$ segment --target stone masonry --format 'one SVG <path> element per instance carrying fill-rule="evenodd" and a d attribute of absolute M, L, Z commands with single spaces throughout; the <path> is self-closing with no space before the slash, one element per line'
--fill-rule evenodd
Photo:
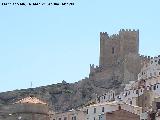
<path fill-rule="evenodd" d="M 118 34 L 115 34 L 110 36 L 106 33 L 108 32 L 100 32 L 100 51 L 99 66 L 90 65 L 90 76 L 89 74 L 90 79 L 95 80 L 95 81 L 98 80 L 98 81 L 103 80 L 103 81 L 110 80 L 115 80 L 119 81 L 123 83 L 128 83 L 129 81 L 133 81 L 137 80 L 137 76 L 142 66 L 141 61 L 144 59 L 146 59 L 146 57 L 140 56 L 139 53 L 139 30 L 128 30 L 121 29 Z"/>

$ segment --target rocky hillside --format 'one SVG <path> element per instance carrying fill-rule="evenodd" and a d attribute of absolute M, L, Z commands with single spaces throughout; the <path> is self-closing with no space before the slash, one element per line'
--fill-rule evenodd
<path fill-rule="evenodd" d="M 4 105 L 11 104 L 15 102 L 20 99 L 21 99 L 30 95 L 32 95 L 41 99 L 42 100 L 46 101 L 49 105 L 50 109 L 51 109 L 58 112 L 61 111 L 65 111 L 70 109 L 79 107 L 83 105 L 90 100 L 96 97 L 96 94 L 100 95 L 106 92 L 110 89 L 116 89 L 116 91 L 121 91 L 123 87 L 123 86 L 120 81 L 114 80 L 94 81 L 87 78 L 78 82 L 72 83 L 66 83 L 64 80 L 62 83 L 54 84 L 46 86 L 39 87 L 35 88 L 24 89 L 11 91 L 0 93 L 0 105 Z"/>

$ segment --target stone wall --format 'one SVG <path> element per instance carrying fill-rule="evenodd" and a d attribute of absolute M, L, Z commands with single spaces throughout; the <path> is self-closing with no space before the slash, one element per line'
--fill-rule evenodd
<path fill-rule="evenodd" d="M 110 112 L 106 113 L 106 120 L 129 120 L 127 119 L 132 120 L 138 120 L 141 118 L 139 116 L 132 113 L 128 112 L 124 110 L 117 110 L 119 111 Z"/>
<path fill-rule="evenodd" d="M 142 95 L 136 98 L 137 104 L 138 106 L 142 107 L 142 112 L 145 112 L 152 108 L 153 94 L 154 93 L 150 90 L 144 90 Z"/>
<path fill-rule="evenodd" d="M 90 77 L 90 79 L 95 80 L 116 80 L 121 81 L 125 84 L 129 82 L 129 81 L 133 81 L 137 80 L 137 76 L 140 71 L 141 67 L 142 67 L 141 62 L 142 57 L 139 54 L 139 30 L 125 30 L 123 29 L 119 31 L 119 34 L 114 34 L 110 36 L 105 32 L 101 32 L 100 35 L 100 55 L 99 66 L 94 69 L 94 65 L 91 66 Z M 101 68 L 100 70 L 98 69 Z"/>
<path fill-rule="evenodd" d="M 22 112 L 27 113 L 33 113 L 44 114 L 48 114 L 49 110 L 48 106 L 47 105 L 39 104 L 32 104 L 28 103 L 30 104 L 26 103 L 22 103 L 24 104 L 14 104 L 13 106 L 12 113 L 24 113 Z"/>

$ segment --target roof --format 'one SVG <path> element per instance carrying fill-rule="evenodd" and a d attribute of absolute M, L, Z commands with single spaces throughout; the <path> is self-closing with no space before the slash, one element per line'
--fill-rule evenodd
<path fill-rule="evenodd" d="M 93 107 L 106 105 L 110 105 L 115 106 L 119 104 L 119 102 L 115 101 L 111 101 L 113 102 L 107 102 L 99 103 L 88 106 L 86 107 Z"/>
<path fill-rule="evenodd" d="M 46 104 L 44 105 L 48 104 L 44 102 L 35 97 L 29 97 L 31 96 L 24 98 L 14 103 L 24 103 L 37 104 Z"/>

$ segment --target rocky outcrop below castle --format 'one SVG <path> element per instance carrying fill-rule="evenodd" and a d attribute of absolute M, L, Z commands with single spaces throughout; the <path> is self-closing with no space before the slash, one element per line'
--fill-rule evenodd
<path fill-rule="evenodd" d="M 89 101 L 97 97 L 97 94 L 100 95 L 109 91 L 111 88 L 116 90 L 118 94 L 118 91 L 123 91 L 123 86 L 120 81 L 114 80 L 108 80 L 94 81 L 88 78 L 85 78 L 85 79 L 78 81 L 80 82 L 70 83 L 66 83 L 64 80 L 62 83 L 54 84 L 46 86 L 39 87 L 35 88 L 24 89 L 11 91 L 0 93 L 0 106 L 7 105 L 14 103 L 19 100 L 25 97 L 30 96 L 34 96 L 43 100 L 49 104 L 49 108 L 52 110 L 59 112 L 62 111 L 66 111 L 70 109 L 79 107 L 85 104 Z"/>
<path fill-rule="evenodd" d="M 94 65 L 90 65 L 90 72 L 89 77 L 74 83 L 67 83 L 64 81 L 61 83 L 46 86 L 35 88 L 25 89 L 12 91 L 8 92 L 0 93 L 0 105 L 5 105 L 13 103 L 22 98 L 32 95 L 45 101 L 49 104 L 50 109 L 58 112 L 61 111 L 65 111 L 70 109 L 79 107 L 85 104 L 89 101 L 95 99 L 99 95 L 103 94 L 107 92 L 111 89 L 117 94 L 123 90 L 123 84 L 129 83 L 131 81 L 137 80 L 137 76 L 142 66 L 141 62 L 145 59 L 149 59 L 139 55 L 139 30 L 125 30 L 121 29 L 117 35 L 113 35 L 109 36 L 106 32 L 100 32 L 100 60 L 99 66 L 94 67 Z"/>

